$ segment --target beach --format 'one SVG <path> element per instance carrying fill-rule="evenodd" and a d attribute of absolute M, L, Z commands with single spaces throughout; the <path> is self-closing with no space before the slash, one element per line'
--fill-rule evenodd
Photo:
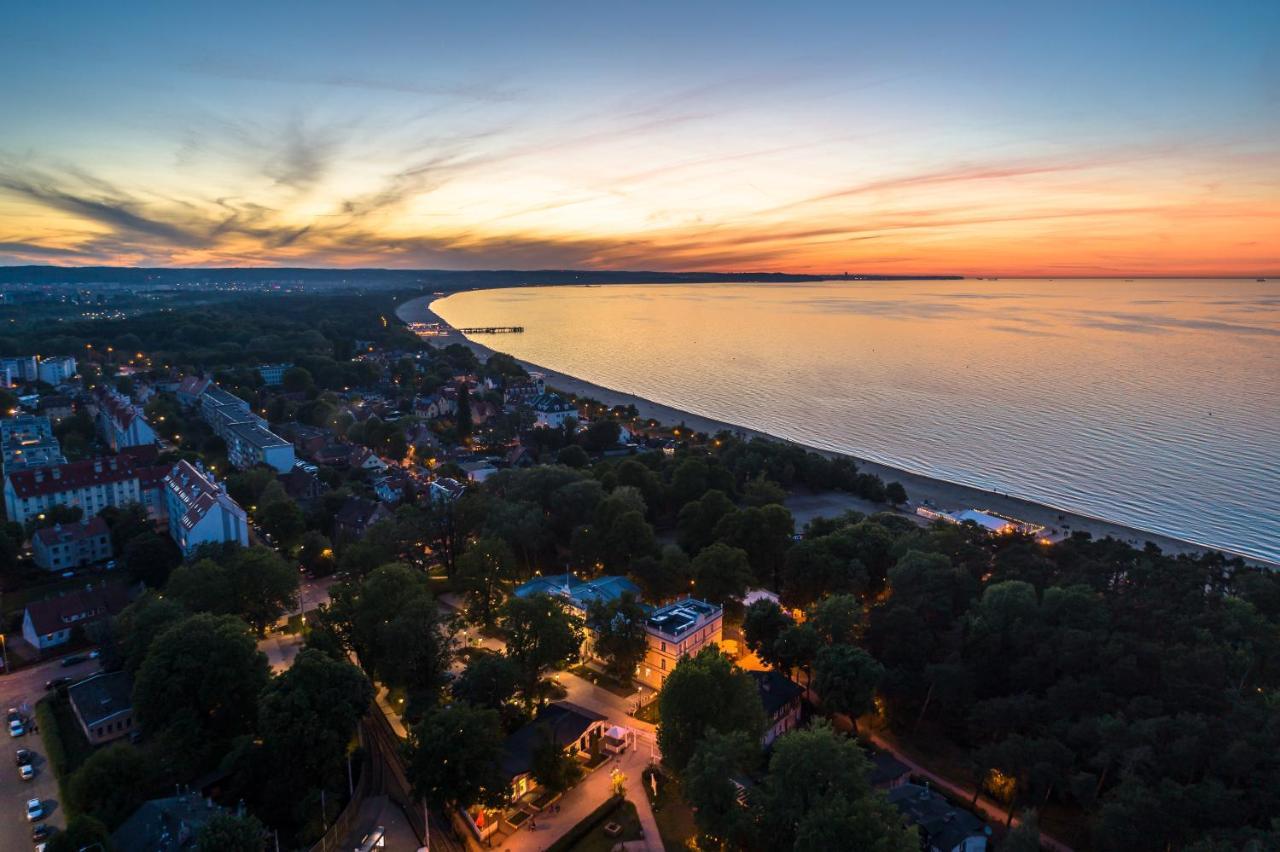
<path fill-rule="evenodd" d="M 1198 544 L 996 492 L 922 475 L 847 454 L 865 472 L 877 475 L 886 482 L 900 481 L 913 504 L 925 503 L 946 511 L 969 509 L 987 510 L 1046 527 L 1046 534 L 1056 531 L 1059 535 L 1083 531 L 1096 538 L 1112 537 L 1140 548 L 1149 541 L 1168 554 L 1201 553 L 1212 549 Z M 565 393 L 593 398 L 611 405 L 634 405 L 641 417 L 672 425 L 684 424 L 692 429 L 710 434 L 724 430 L 748 437 L 759 437 L 782 441 L 786 439 L 663 405 L 633 394 L 601 386 L 521 359 L 517 359 L 528 371 L 540 373 L 549 385 Z M 405 302 L 397 308 L 397 316 L 404 322 L 435 322 L 446 328 L 450 325 L 429 307 L 437 296 L 425 296 Z M 451 329 L 448 336 L 431 340 L 436 345 L 460 344 L 472 349 L 482 359 L 499 350 L 476 342 Z M 864 510 L 863 501 L 847 495 L 827 494 L 820 497 L 820 510 L 838 513 L 843 507 Z M 1244 557 L 1249 563 L 1276 569 L 1280 566 L 1260 559 Z M 831 458 L 840 454 L 788 440 Z"/>

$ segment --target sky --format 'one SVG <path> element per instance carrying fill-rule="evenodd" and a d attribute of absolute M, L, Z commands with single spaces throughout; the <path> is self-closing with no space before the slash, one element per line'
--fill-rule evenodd
<path fill-rule="evenodd" d="M 10 4 L 0 43 L 0 264 L 195 266 L 345 266 L 419 268 L 579 268 L 1061 276 L 1280 275 L 1280 3 L 1270 0 L 1078 2 L 646 2 L 302 2 L 120 3 Z"/>

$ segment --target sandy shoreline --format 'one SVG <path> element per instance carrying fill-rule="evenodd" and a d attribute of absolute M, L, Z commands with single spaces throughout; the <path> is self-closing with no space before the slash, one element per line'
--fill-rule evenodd
<path fill-rule="evenodd" d="M 913 502 L 925 501 L 947 510 L 972 508 L 986 509 L 1060 530 L 1086 531 L 1096 538 L 1112 537 L 1139 547 L 1150 541 L 1167 553 L 1199 553 L 1215 549 L 1158 533 L 1154 533 L 1007 495 L 913 473 L 844 453 L 856 461 L 861 470 L 880 476 L 885 482 L 899 481 Z M 668 424 L 684 423 L 698 431 L 710 433 L 726 430 L 745 436 L 757 436 L 804 446 L 809 450 L 833 457 L 841 454 L 801 444 L 761 432 L 677 409 L 624 392 L 605 387 L 517 358 L 526 369 L 541 373 L 549 384 L 567 393 L 595 398 L 610 404 L 634 405 L 642 418 L 652 418 Z M 438 322 L 447 327 L 447 322 L 429 307 L 437 296 L 425 296 L 402 303 L 397 309 L 397 316 L 404 322 Z M 453 331 L 448 337 L 439 339 L 438 344 L 458 343 L 467 346 L 484 358 L 497 351 Z M 1241 555 L 1249 563 L 1274 568 L 1280 565 Z"/>

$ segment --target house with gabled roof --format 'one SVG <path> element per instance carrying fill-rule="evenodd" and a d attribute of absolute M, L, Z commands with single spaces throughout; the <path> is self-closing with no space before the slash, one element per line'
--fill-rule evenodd
<path fill-rule="evenodd" d="M 186 557 L 202 544 L 234 542 L 243 547 L 248 547 L 248 528 L 246 512 L 227 493 L 224 487 L 214 479 L 212 475 L 184 460 L 177 463 L 164 478 L 170 535 Z"/>

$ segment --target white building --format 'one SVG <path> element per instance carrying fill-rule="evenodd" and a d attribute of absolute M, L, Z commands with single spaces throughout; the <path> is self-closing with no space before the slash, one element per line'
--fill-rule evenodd
<path fill-rule="evenodd" d="M 545 428 L 561 428 L 570 417 L 576 419 L 579 415 L 577 407 L 565 400 L 557 394 L 551 393 L 544 393 L 533 399 L 530 404 L 535 414 L 535 426 Z"/>
<path fill-rule="evenodd" d="M 241 469 L 261 465 L 270 466 L 280 473 L 286 473 L 292 469 L 295 461 L 295 454 L 293 444 L 276 435 L 256 422 L 235 423 L 228 427 L 223 436 L 228 448 L 228 458 L 233 465 Z"/>
<path fill-rule="evenodd" d="M 104 390 L 98 396 L 98 425 L 105 441 L 110 448 L 117 452 L 128 447 L 146 446 L 156 443 L 156 434 L 139 408 L 128 399 L 114 390 Z"/>
<path fill-rule="evenodd" d="M 277 386 L 282 384 L 284 375 L 293 365 L 285 362 L 276 364 L 265 364 L 258 367 L 257 370 L 265 385 L 270 386 Z"/>
<path fill-rule="evenodd" d="M 84 516 L 90 517 L 109 507 L 120 507 L 133 503 L 145 503 L 141 479 L 148 470 L 126 455 L 78 461 L 50 467 L 29 468 L 6 473 L 4 484 L 5 505 L 8 519 L 21 524 L 57 505 L 83 508 Z"/>
<path fill-rule="evenodd" d="M 201 544 L 233 542 L 248 547 L 248 527 L 246 513 L 211 476 L 182 460 L 164 478 L 169 530 L 171 536 L 186 557 Z"/>
<path fill-rule="evenodd" d="M 64 383 L 76 374 L 77 365 L 74 356 L 54 356 L 47 358 L 40 358 L 38 365 L 38 380 L 54 386 Z"/>
<path fill-rule="evenodd" d="M 466 474 L 468 480 L 472 482 L 481 483 L 498 472 L 498 468 L 486 461 L 469 461 L 459 463 L 458 467 Z"/>
<path fill-rule="evenodd" d="M 36 356 L 21 356 L 0 359 L 0 369 L 8 373 L 8 385 L 17 384 L 25 382 L 34 381 L 38 378 L 38 365 Z"/>

